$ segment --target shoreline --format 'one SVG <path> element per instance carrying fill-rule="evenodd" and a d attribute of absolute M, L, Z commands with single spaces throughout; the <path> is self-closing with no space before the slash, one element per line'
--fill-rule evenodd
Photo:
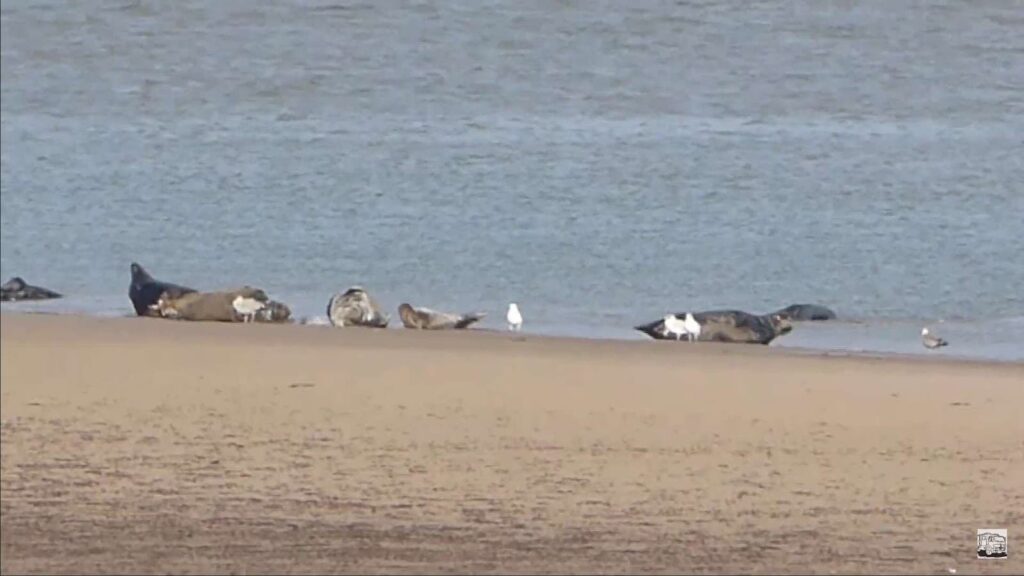
<path fill-rule="evenodd" d="M 930 363 L 931 362 L 965 364 L 1024 365 L 1024 359 L 1008 358 L 989 358 L 966 355 L 959 355 L 944 350 L 940 353 L 926 351 L 916 352 L 899 352 L 836 348 L 819 348 L 783 345 L 777 342 L 791 335 L 786 335 L 769 345 L 713 343 L 704 342 L 697 344 L 704 351 L 721 349 L 734 350 L 738 353 L 745 351 L 756 354 L 758 350 L 771 350 L 772 354 L 807 357 L 891 360 Z M 383 329 L 351 328 L 342 329 L 331 326 L 302 324 L 294 321 L 281 324 L 252 324 L 248 326 L 320 330 L 325 329 L 341 332 L 382 331 L 386 333 L 399 332 L 421 333 L 428 336 L 469 337 L 473 335 L 488 337 L 511 337 L 510 333 L 501 329 L 475 327 L 465 330 L 437 331 L 417 331 L 394 326 Z M 229 326 L 233 323 L 175 321 L 163 319 L 141 318 L 127 311 L 122 315 L 103 315 L 75 312 L 35 310 L 5 310 L 0 313 L 0 317 L 36 316 L 135 322 L 140 321 L 170 323 Z M 667 341 L 661 342 L 646 337 L 630 338 L 607 336 L 597 336 L 593 337 L 529 332 L 520 333 L 519 337 L 534 340 L 561 342 L 626 344 L 632 346 L 660 346 L 686 345 Z M 794 331 L 811 326 L 816 328 L 821 322 L 796 322 Z M 843 321 L 830 321 L 834 325 Z"/>
<path fill-rule="evenodd" d="M 481 333 L 202 323 L 60 315 L 4 314 L 0 316 L 1 566 L 5 573 L 273 572 L 314 573 L 530 572 L 774 572 L 1005 573 L 1020 571 L 1020 561 L 986 562 L 973 558 L 975 530 L 986 526 L 1020 530 L 1024 480 L 1023 436 L 1024 368 L 1016 364 L 808 355 L 762 346 L 603 341 Z M 823 554 L 805 554 L 809 538 Z"/>
<path fill-rule="evenodd" d="M 791 335 L 780 336 L 772 345 L 700 342 L 701 352 L 709 352 L 722 347 L 738 351 L 747 351 L 751 354 L 770 350 L 773 355 L 815 358 L 864 359 L 963 364 L 1024 365 L 1024 359 L 1008 358 L 982 358 L 943 351 L 938 354 L 926 351 L 913 353 L 876 351 L 835 347 L 815 347 L 783 344 L 777 342 Z M 140 318 L 129 312 L 119 315 L 98 315 L 74 312 L 24 311 L 6 310 L 0 313 L 0 317 L 36 316 L 134 322 L 138 321 L 212 325 L 230 325 L 230 323 L 204 323 Z M 534 333 L 527 331 L 520 335 L 535 340 L 619 343 L 644 346 L 684 345 L 668 341 L 660 342 L 644 336 L 633 338 L 609 336 L 585 336 L 544 333 Z M 373 329 L 355 328 L 340 329 L 332 326 L 300 324 L 294 321 L 286 324 L 254 324 L 250 326 L 281 328 L 290 327 L 300 329 L 326 329 L 358 333 L 362 330 L 393 332 L 418 332 L 406 328 L 391 326 L 385 329 Z M 423 331 L 423 333 L 433 335 L 446 334 L 456 338 L 473 335 L 488 337 L 510 336 L 509 332 L 500 329 L 475 327 L 467 330 L 439 331 Z M 796 323 L 794 331 L 818 328 L 823 323 L 804 322 Z M 834 326 L 845 321 L 830 321 Z"/>

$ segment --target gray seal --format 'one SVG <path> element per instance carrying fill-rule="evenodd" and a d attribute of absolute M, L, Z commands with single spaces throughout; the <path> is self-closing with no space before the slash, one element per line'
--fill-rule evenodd
<path fill-rule="evenodd" d="M 266 304 L 264 308 L 255 315 L 255 321 L 269 323 L 284 323 L 290 321 L 291 317 L 291 309 L 285 304 L 275 300 L 269 300 Z"/>
<path fill-rule="evenodd" d="M 736 310 L 716 310 L 693 313 L 694 317 L 701 327 L 698 341 L 767 345 L 777 337 L 786 334 L 792 330 L 792 325 L 788 318 L 781 314 L 756 315 Z M 664 318 L 633 328 L 657 340 L 671 340 L 675 339 L 664 326 Z M 673 315 L 682 321 L 686 316 L 686 312 Z"/>
<path fill-rule="evenodd" d="M 414 329 L 439 330 L 448 329 L 464 329 L 485 317 L 486 313 L 474 313 L 460 314 L 441 312 L 424 307 L 414 307 L 407 303 L 403 303 L 398 308 L 399 316 L 405 328 Z"/>
<path fill-rule="evenodd" d="M 131 281 L 129 289 L 129 297 L 138 316 L 150 316 L 159 317 L 160 315 L 156 308 L 158 300 L 165 294 L 172 299 L 177 298 L 188 293 L 196 292 L 195 289 L 154 279 L 142 266 L 134 262 L 130 265 L 131 275 Z"/>
<path fill-rule="evenodd" d="M 333 326 L 340 327 L 355 326 L 381 328 L 386 328 L 391 317 L 382 313 L 379 305 L 362 287 L 354 286 L 342 293 L 338 293 L 331 297 L 327 305 L 327 316 Z"/>
<path fill-rule="evenodd" d="M 16 301 L 39 300 L 62 298 L 62 294 L 56 292 L 42 287 L 31 285 L 26 282 L 20 277 L 13 277 L 0 287 L 0 301 Z"/>
<path fill-rule="evenodd" d="M 813 304 L 793 304 L 785 308 L 778 310 L 773 313 L 784 315 L 791 321 L 823 321 L 836 319 L 836 313 L 832 310 L 824 306 Z"/>

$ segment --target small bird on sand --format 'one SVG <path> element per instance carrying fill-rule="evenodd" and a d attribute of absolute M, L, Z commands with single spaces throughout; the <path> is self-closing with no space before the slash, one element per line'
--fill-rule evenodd
<path fill-rule="evenodd" d="M 922 341 L 924 346 L 929 349 L 936 349 L 948 345 L 948 342 L 940 337 L 934 335 L 930 333 L 929 329 L 926 327 L 922 329 Z"/>
<path fill-rule="evenodd" d="M 680 320 L 675 314 L 669 314 L 664 317 L 663 321 L 665 334 L 674 336 L 677 341 L 681 339 L 685 334 L 688 338 L 687 328 L 684 321 Z"/>
<path fill-rule="evenodd" d="M 701 332 L 701 325 L 695 318 L 692 313 L 688 312 L 683 323 L 690 342 L 694 342 L 698 340 Z"/>
<path fill-rule="evenodd" d="M 523 323 L 523 318 L 517 304 L 513 302 L 509 304 L 509 305 L 506 317 L 510 331 L 520 331 Z"/>
<path fill-rule="evenodd" d="M 256 314 L 264 308 L 266 304 L 255 298 L 239 295 L 233 300 L 232 305 L 234 309 L 241 317 L 243 321 L 247 323 L 253 321 Z"/>

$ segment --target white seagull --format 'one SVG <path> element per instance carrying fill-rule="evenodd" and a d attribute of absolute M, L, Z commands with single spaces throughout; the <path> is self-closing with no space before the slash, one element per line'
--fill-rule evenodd
<path fill-rule="evenodd" d="M 509 304 L 509 305 L 506 317 L 510 331 L 520 331 L 523 323 L 523 318 L 517 304 L 513 302 Z"/>
<path fill-rule="evenodd" d="M 934 349 L 948 345 L 948 342 L 941 338 L 930 333 L 929 329 L 926 326 L 921 332 L 923 345 L 929 349 Z"/>
<path fill-rule="evenodd" d="M 690 342 L 694 342 L 698 340 L 701 333 L 701 325 L 695 318 L 692 313 L 688 312 L 683 323 L 685 329 L 688 335 L 688 339 Z"/>
<path fill-rule="evenodd" d="M 233 300 L 232 305 L 234 309 L 242 318 L 244 323 L 252 322 L 256 314 L 265 307 L 265 303 L 253 298 L 249 298 L 239 295 Z"/>
<path fill-rule="evenodd" d="M 663 322 L 666 335 L 673 335 L 678 342 L 684 335 L 688 335 L 688 331 L 684 321 L 680 320 L 675 314 L 669 314 L 664 317 Z"/>

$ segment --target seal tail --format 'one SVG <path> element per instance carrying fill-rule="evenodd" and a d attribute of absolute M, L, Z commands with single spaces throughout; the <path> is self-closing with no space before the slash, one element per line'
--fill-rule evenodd
<path fill-rule="evenodd" d="M 663 334 L 660 328 L 663 321 L 660 320 L 649 323 L 633 327 L 634 329 L 647 335 L 654 339 L 663 339 Z"/>
<path fill-rule="evenodd" d="M 460 319 L 456 322 L 454 328 L 457 329 L 461 329 L 465 328 L 482 319 L 486 316 L 486 313 L 471 313 L 462 315 Z"/>

